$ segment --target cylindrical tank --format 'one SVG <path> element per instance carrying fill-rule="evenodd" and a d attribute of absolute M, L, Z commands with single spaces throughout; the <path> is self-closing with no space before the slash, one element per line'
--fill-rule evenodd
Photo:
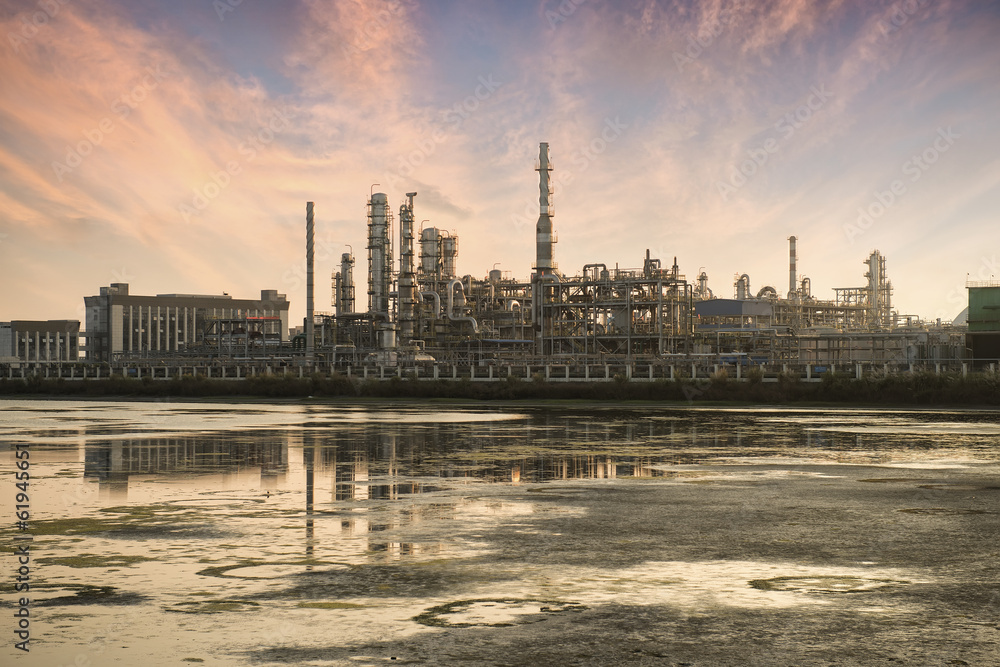
<path fill-rule="evenodd" d="M 438 277 L 438 272 L 440 259 L 439 244 L 439 229 L 431 227 L 422 229 L 420 239 L 421 256 L 420 263 L 421 271 L 426 275 L 432 277 Z"/>
<path fill-rule="evenodd" d="M 413 338 L 415 329 L 415 316 L 417 304 L 417 287 L 414 263 L 414 213 L 413 200 L 417 193 L 411 192 L 406 194 L 408 200 L 400 206 L 400 267 L 398 281 L 398 296 L 399 330 L 401 341 L 408 342 Z"/>
<path fill-rule="evenodd" d="M 501 281 L 502 276 L 502 272 L 498 269 L 494 269 L 489 272 L 489 279 L 488 277 L 489 282 L 495 285 Z"/>
<path fill-rule="evenodd" d="M 796 237 L 791 235 L 788 239 L 789 243 L 789 287 L 788 291 L 790 296 L 796 291 L 797 286 L 796 263 Z"/>
<path fill-rule="evenodd" d="M 736 300 L 747 300 L 750 296 L 750 280 L 748 274 L 743 274 L 737 279 L 736 286 Z"/>
<path fill-rule="evenodd" d="M 396 346 L 396 331 L 391 328 L 380 330 L 381 342 L 381 347 L 384 349 L 394 349 Z"/>
<path fill-rule="evenodd" d="M 389 228 L 391 221 L 391 212 L 389 208 L 387 195 L 383 193 L 375 193 L 371 196 L 369 218 L 369 309 L 371 313 L 389 315 L 389 294 L 391 286 L 392 260 Z"/>
<path fill-rule="evenodd" d="M 353 278 L 354 256 L 350 253 L 343 253 L 341 259 L 341 270 L 339 274 L 340 281 L 337 308 L 337 315 L 343 315 L 353 313 L 355 308 L 355 288 Z"/>
<path fill-rule="evenodd" d="M 441 238 L 441 270 L 443 278 L 453 278 L 456 274 L 456 262 L 458 251 L 458 236 L 448 235 Z"/>

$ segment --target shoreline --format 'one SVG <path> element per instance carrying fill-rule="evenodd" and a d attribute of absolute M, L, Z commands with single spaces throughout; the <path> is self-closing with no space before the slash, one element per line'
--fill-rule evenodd
<path fill-rule="evenodd" d="M 803 407 L 843 406 L 916 407 L 961 407 L 993 409 L 1000 405 L 1000 377 L 988 374 L 963 377 L 959 374 L 916 373 L 857 379 L 848 376 L 829 375 L 814 383 L 787 381 L 771 382 L 735 381 L 730 379 L 590 382 L 508 380 L 476 383 L 466 379 L 421 381 L 393 378 L 386 380 L 361 380 L 340 375 L 299 378 L 275 376 L 254 377 L 238 381 L 189 377 L 167 380 L 120 378 L 72 381 L 32 378 L 25 380 L 0 379 L 0 398 L 187 399 L 223 399 L 255 401 L 348 399 L 361 402 L 387 400 L 494 402 L 512 405 L 522 402 L 619 403 L 627 402 L 702 405 L 797 405 Z"/>

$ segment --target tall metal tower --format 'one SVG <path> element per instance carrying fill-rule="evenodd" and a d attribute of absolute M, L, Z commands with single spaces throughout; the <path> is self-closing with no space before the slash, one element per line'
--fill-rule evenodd
<path fill-rule="evenodd" d="M 551 184 L 550 173 L 553 169 L 549 157 L 549 143 L 540 143 L 539 157 L 536 169 L 539 173 L 539 198 L 540 212 L 536 227 L 536 258 L 535 267 L 538 275 L 551 275 L 557 267 L 553 259 L 553 245 L 556 241 L 553 231 L 552 219 L 554 212 L 552 201 L 553 190 Z"/>
<path fill-rule="evenodd" d="M 403 341 L 409 341 L 414 337 L 417 301 L 417 291 L 414 258 L 414 215 L 413 200 L 417 193 L 411 192 L 406 194 L 408 201 L 400 206 L 400 258 L 399 281 L 399 312 L 400 334 Z"/>
<path fill-rule="evenodd" d="M 305 325 L 306 329 L 306 359 L 309 366 L 313 364 L 315 349 L 314 344 L 315 340 L 314 335 L 314 202 L 306 202 L 306 250 L 307 272 L 306 319 Z"/>
<path fill-rule="evenodd" d="M 368 309 L 373 316 L 383 318 L 386 322 L 391 319 L 389 297 L 392 280 L 392 250 L 390 233 L 392 221 L 392 214 L 388 204 L 388 199 L 386 193 L 374 193 L 368 204 L 368 262 L 369 266 L 368 277 Z"/>

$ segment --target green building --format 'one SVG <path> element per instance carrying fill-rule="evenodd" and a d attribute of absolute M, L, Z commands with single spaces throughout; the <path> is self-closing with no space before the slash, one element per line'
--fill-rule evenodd
<path fill-rule="evenodd" d="M 982 367 L 1000 361 L 1000 281 L 967 282 L 969 296 L 967 347 L 974 367 Z"/>

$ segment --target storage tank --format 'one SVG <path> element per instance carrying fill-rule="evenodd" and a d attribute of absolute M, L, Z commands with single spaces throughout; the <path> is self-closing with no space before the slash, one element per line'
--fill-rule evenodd
<path fill-rule="evenodd" d="M 441 273 L 443 278 L 448 279 L 456 276 L 456 262 L 458 251 L 458 236 L 447 235 L 447 232 L 439 232 L 440 237 L 441 259 Z"/>
<path fill-rule="evenodd" d="M 428 277 L 439 278 L 440 249 L 439 246 L 439 229 L 431 227 L 422 229 L 420 239 L 420 267 L 423 274 Z"/>
<path fill-rule="evenodd" d="M 389 296 L 392 280 L 392 251 L 390 237 L 390 229 L 392 218 L 386 193 L 374 193 L 369 203 L 369 238 L 368 243 L 369 267 L 369 312 L 389 318 Z"/>

